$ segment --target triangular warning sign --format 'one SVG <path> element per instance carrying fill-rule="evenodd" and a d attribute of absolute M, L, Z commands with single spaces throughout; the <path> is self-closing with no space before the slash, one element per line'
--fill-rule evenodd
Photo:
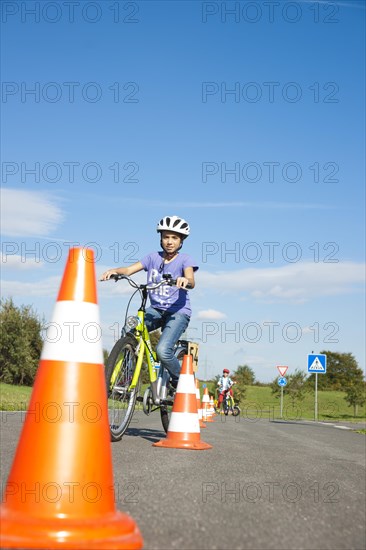
<path fill-rule="evenodd" d="M 318 358 L 317 356 L 311 365 L 309 370 L 311 371 L 324 372 L 325 370 L 325 368 L 321 363 Z"/>
<path fill-rule="evenodd" d="M 286 373 L 288 369 L 288 366 L 277 366 L 277 368 L 282 378 L 283 377 Z"/>

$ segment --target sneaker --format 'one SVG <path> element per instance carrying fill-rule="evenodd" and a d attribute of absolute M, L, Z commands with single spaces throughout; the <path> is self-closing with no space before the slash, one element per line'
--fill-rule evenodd
<path fill-rule="evenodd" d="M 174 400 L 174 399 L 176 392 L 176 388 L 174 388 L 171 384 L 168 390 L 168 398 Z"/>

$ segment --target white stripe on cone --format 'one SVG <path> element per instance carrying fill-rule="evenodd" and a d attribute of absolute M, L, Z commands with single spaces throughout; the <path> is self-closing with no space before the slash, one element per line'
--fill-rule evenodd
<path fill-rule="evenodd" d="M 196 387 L 196 394 L 197 408 L 199 420 L 202 420 L 202 415 L 203 417 L 202 410 L 200 402 L 200 391 L 198 387 Z"/>
<path fill-rule="evenodd" d="M 103 357 L 101 340 L 102 336 L 99 318 L 99 309 L 97 305 L 89 302 L 63 301 L 57 301 L 53 313 L 51 322 L 46 325 L 45 341 L 42 349 L 41 360 L 67 361 L 99 364 L 103 364 Z"/>
<path fill-rule="evenodd" d="M 177 393 L 194 394 L 196 393 L 196 390 L 194 382 L 193 376 L 189 374 L 180 374 L 178 383 L 177 388 Z"/>
<path fill-rule="evenodd" d="M 171 432 L 200 433 L 200 430 L 198 416 L 196 413 L 178 412 L 172 411 L 168 431 Z"/>

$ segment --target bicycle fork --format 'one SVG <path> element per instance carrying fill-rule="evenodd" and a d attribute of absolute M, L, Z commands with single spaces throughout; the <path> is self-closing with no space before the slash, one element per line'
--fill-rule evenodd
<path fill-rule="evenodd" d="M 169 372 L 164 368 L 160 366 L 159 376 L 155 381 L 151 382 L 150 386 L 146 390 L 143 397 L 143 409 L 144 413 L 148 415 L 154 410 L 160 407 L 161 405 L 166 404 L 168 391 L 168 386 L 170 378 Z M 151 409 L 154 404 L 156 407 L 155 409 Z"/>

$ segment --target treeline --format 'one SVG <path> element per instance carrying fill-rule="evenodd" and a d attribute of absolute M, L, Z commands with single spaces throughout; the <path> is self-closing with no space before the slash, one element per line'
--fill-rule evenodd
<path fill-rule="evenodd" d="M 1 300 L 0 312 L 0 381 L 11 384 L 24 385 L 32 386 L 42 350 L 43 342 L 41 334 L 42 328 L 42 321 L 33 310 L 31 306 L 24 306 L 16 307 L 11 299 Z"/>

